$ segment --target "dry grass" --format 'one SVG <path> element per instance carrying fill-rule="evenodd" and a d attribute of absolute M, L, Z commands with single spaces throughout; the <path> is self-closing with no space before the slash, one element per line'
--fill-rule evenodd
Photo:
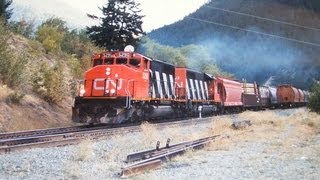
<path fill-rule="evenodd" d="M 263 152 L 265 155 L 278 153 L 280 152 L 284 154 L 283 159 L 292 159 L 308 157 L 320 157 L 320 144 L 312 143 L 313 140 L 320 131 L 320 116 L 315 113 L 310 113 L 304 107 L 299 109 L 294 109 L 290 115 L 283 114 L 278 111 L 267 111 L 253 112 L 247 111 L 234 117 L 230 116 L 215 117 L 215 119 L 209 126 L 208 131 L 197 132 L 197 130 L 193 130 L 194 132 L 199 133 L 200 138 L 219 134 L 223 136 L 226 136 L 230 138 L 224 138 L 218 139 L 205 147 L 204 149 L 208 154 L 211 151 L 227 151 L 231 148 L 235 147 L 240 148 L 247 145 L 241 142 L 259 142 L 265 144 L 266 148 Z M 203 152 L 190 150 L 183 155 L 176 157 L 172 160 L 174 164 L 192 163 L 194 161 L 204 161 L 203 156 Z M 239 130 L 235 130 L 230 127 L 234 118 L 238 120 L 249 120 L 252 122 L 252 126 Z M 252 158 L 261 158 L 260 156 Z"/>
<path fill-rule="evenodd" d="M 260 112 L 254 111 L 246 111 L 240 114 L 239 113 L 239 118 L 242 119 L 247 119 L 251 121 L 253 125 L 259 126 L 264 125 L 272 125 L 278 127 L 282 127 L 283 125 L 283 120 L 285 120 L 285 116 L 282 116 L 278 115 L 273 111 L 258 111 Z"/>
<path fill-rule="evenodd" d="M 5 101 L 5 100 L 8 96 L 10 94 L 11 90 L 5 85 L 0 84 L 0 101 Z"/>

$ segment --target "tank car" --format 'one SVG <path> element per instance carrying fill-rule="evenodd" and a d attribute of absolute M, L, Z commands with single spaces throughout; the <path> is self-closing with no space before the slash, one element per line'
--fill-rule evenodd
<path fill-rule="evenodd" d="M 296 105 L 301 106 L 305 105 L 305 96 L 304 92 L 300 89 L 298 89 L 299 97 L 299 103 Z"/>
<path fill-rule="evenodd" d="M 258 88 L 260 96 L 261 107 L 265 108 L 270 107 L 271 103 L 270 91 L 268 87 L 266 86 L 258 86 Z"/>
<path fill-rule="evenodd" d="M 277 93 L 276 91 L 278 102 L 282 107 L 292 107 L 298 105 L 300 101 L 300 95 L 298 89 L 290 85 L 284 84 L 286 85 L 279 85 L 277 88 Z"/>
<path fill-rule="evenodd" d="M 270 94 L 270 108 L 277 108 L 279 105 L 277 95 L 277 88 L 275 87 L 268 87 Z"/>

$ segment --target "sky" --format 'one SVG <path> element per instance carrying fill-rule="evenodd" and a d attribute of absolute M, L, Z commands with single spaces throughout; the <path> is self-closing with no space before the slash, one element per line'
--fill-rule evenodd
<path fill-rule="evenodd" d="M 28 20 L 43 21 L 49 17 L 56 16 L 54 17 L 59 17 L 66 21 L 71 28 L 81 28 L 92 25 L 99 22 L 95 22 L 86 16 L 86 13 L 98 15 L 101 15 L 101 11 L 97 8 L 107 4 L 107 0 L 14 0 L 12 6 L 15 9 L 19 9 L 19 13 L 16 10 L 12 18 L 14 20 L 19 20 L 23 19 Z M 210 0 L 137 0 L 141 5 L 142 15 L 145 15 L 143 26 L 144 31 L 149 32 L 154 29 L 173 23 L 180 20 L 185 16 L 197 10 L 202 5 Z"/>

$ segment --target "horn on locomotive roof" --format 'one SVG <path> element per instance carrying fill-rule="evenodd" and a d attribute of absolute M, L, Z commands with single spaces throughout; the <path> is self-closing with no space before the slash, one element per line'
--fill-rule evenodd
<path fill-rule="evenodd" d="M 127 45 L 124 49 L 125 52 L 134 52 L 134 47 L 131 45 Z"/>

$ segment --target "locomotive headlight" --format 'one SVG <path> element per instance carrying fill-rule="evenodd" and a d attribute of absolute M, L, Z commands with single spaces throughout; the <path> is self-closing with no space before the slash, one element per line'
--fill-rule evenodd
<path fill-rule="evenodd" d="M 116 93 L 115 92 L 115 89 L 111 89 L 110 92 L 112 94 Z"/>
<path fill-rule="evenodd" d="M 79 96 L 80 94 L 80 96 L 84 96 L 85 92 L 85 89 L 81 89 L 80 92 Z"/>
<path fill-rule="evenodd" d="M 106 75 L 110 75 L 111 73 L 111 69 L 112 68 L 108 67 L 106 69 Z"/>

